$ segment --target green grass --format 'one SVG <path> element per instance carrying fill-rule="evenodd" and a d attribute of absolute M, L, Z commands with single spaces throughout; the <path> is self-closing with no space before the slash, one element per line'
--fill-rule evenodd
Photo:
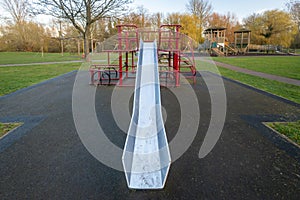
<path fill-rule="evenodd" d="M 2 96 L 23 88 L 27 87 L 40 82 L 66 73 L 78 69 L 80 65 L 79 63 L 71 63 L 67 64 L 58 64 L 44 65 L 13 67 L 0 67 L 0 96 Z"/>
<path fill-rule="evenodd" d="M 0 52 L 0 65 L 9 64 L 25 64 L 30 63 L 49 62 L 57 62 L 64 61 L 81 60 L 81 57 L 76 54 L 72 55 L 73 54 L 65 53 L 63 57 L 60 53 L 44 53 L 44 57 L 43 58 L 41 53 L 33 52 Z"/>
<path fill-rule="evenodd" d="M 300 121 L 296 121 L 298 122 L 289 122 L 285 123 L 279 122 L 272 122 L 266 123 L 266 124 L 280 133 L 286 136 L 293 141 L 299 145 L 300 145 Z"/>
<path fill-rule="evenodd" d="M 297 103 L 300 103 L 300 87 L 298 86 L 288 84 L 279 82 L 272 80 L 262 78 L 251 75 L 245 74 L 220 67 L 216 68 L 213 64 L 207 63 L 203 61 L 197 61 L 197 69 L 200 70 L 206 71 L 210 71 L 214 73 L 218 73 L 217 69 L 218 69 L 222 76 L 227 77 L 231 79 L 236 80 L 243 83 L 254 87 L 282 97 L 288 99 Z"/>
<path fill-rule="evenodd" d="M 300 57 L 296 56 L 274 56 L 264 57 L 260 56 L 262 57 L 219 57 L 213 58 L 213 60 L 224 63 L 233 65 L 239 67 L 244 68 L 255 71 L 271 74 L 295 79 L 300 80 Z"/>
<path fill-rule="evenodd" d="M 4 136 L 5 134 L 17 127 L 22 125 L 22 123 L 0 123 L 0 137 Z"/>

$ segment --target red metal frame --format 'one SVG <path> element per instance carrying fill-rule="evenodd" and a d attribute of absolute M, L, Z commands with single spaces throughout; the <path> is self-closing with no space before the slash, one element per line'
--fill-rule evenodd
<path fill-rule="evenodd" d="M 117 49 L 113 50 L 105 50 L 102 52 L 107 52 L 107 57 L 108 59 L 107 64 L 100 64 L 92 65 L 90 69 L 91 83 L 94 84 L 118 84 L 118 86 L 125 86 L 123 79 L 126 78 L 130 78 L 128 74 L 135 74 L 135 56 L 139 49 L 139 37 L 143 37 L 144 41 L 151 40 L 151 34 L 159 34 L 158 55 L 162 54 L 167 55 L 167 66 L 160 63 L 160 72 L 165 73 L 167 78 L 171 78 L 175 79 L 175 85 L 176 87 L 180 86 L 180 73 L 188 73 L 186 72 L 181 72 L 181 68 L 190 68 L 192 75 L 184 77 L 188 78 L 192 78 L 195 84 L 195 80 L 196 71 L 195 69 L 194 54 L 192 50 L 192 59 L 189 58 L 181 52 L 181 48 L 184 37 L 180 32 L 181 25 L 177 24 L 165 25 L 161 25 L 159 30 L 138 30 L 137 25 L 128 24 L 116 25 L 118 32 L 118 38 Z M 110 62 L 110 53 L 118 54 L 118 64 L 114 64 Z M 113 71 L 117 71 L 119 77 L 111 78 L 104 78 L 102 74 L 109 74 Z M 93 79 L 96 72 L 98 76 L 98 81 Z M 101 81 L 109 79 L 109 83 L 104 83 Z M 167 67 L 168 69 L 162 70 L 162 67 Z M 129 63 L 129 57 L 131 57 L 131 63 Z M 129 66 L 132 70 L 129 73 Z M 123 64 L 123 56 L 125 60 Z M 125 72 L 123 69 L 125 66 Z M 126 75 L 124 78 L 124 72 Z"/>
<path fill-rule="evenodd" d="M 137 28 L 139 28 L 135 25 L 129 24 L 121 24 L 123 25 L 118 25 L 116 26 L 118 30 L 119 49 L 119 86 L 122 86 L 123 84 L 123 53 L 125 53 L 125 58 L 126 74 L 128 78 L 128 64 L 129 66 L 128 59 L 128 53 L 131 52 L 132 58 L 132 68 L 134 65 L 134 51 L 138 51 L 138 33 Z M 128 31 L 124 31 L 124 29 L 128 29 L 129 28 L 134 29 L 130 31 L 136 32 L 135 33 L 135 38 L 130 37 Z M 129 44 L 133 41 L 132 40 L 137 43 L 136 49 L 130 49 L 130 48 Z M 125 49 L 123 49 L 123 41 L 125 44 Z"/>
<path fill-rule="evenodd" d="M 175 82 L 176 87 L 180 86 L 180 79 L 179 81 L 180 76 L 179 75 L 180 71 L 179 54 L 180 56 L 179 42 L 180 38 L 179 35 L 180 29 L 182 26 L 178 24 L 173 24 L 169 25 L 161 25 L 160 28 L 160 42 L 167 41 L 168 41 L 169 53 L 169 67 L 171 67 L 171 61 L 170 63 L 171 55 L 173 56 L 173 68 L 175 73 L 176 79 L 176 84 Z M 164 37 L 162 38 L 161 34 L 163 30 L 161 29 L 166 28 L 170 29 L 174 28 L 175 35 L 175 39 L 171 34 L 172 34 L 170 30 L 169 32 L 169 37 Z M 173 41 L 175 43 L 175 47 L 174 49 L 171 45 Z"/>

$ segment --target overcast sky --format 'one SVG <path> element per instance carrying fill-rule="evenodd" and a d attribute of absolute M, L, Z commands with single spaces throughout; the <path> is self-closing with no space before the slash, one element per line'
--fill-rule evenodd
<path fill-rule="evenodd" d="M 238 18 L 242 19 L 254 13 L 261 12 L 266 10 L 279 9 L 281 10 L 286 9 L 285 2 L 286 4 L 287 0 L 210 0 L 214 11 L 221 14 L 225 14 L 228 12 L 235 13 Z M 134 0 L 134 5 L 142 5 L 151 12 L 161 12 L 165 13 L 180 12 L 186 12 L 186 5 L 189 0 Z"/>

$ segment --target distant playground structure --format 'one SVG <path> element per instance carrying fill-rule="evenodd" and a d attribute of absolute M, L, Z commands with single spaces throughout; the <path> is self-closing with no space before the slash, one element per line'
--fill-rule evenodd
<path fill-rule="evenodd" d="M 106 85 L 129 86 L 134 86 L 134 82 L 136 78 L 138 56 L 141 52 L 139 48 L 141 41 L 146 42 L 151 42 L 155 41 L 157 44 L 158 66 L 160 77 L 160 85 L 180 87 L 180 74 L 181 74 L 192 83 L 196 83 L 196 72 L 194 56 L 194 49 L 197 49 L 197 45 L 195 41 L 180 32 L 181 25 L 176 24 L 168 25 L 161 25 L 159 29 L 144 28 L 140 30 L 136 25 L 128 24 L 123 24 L 118 26 L 117 24 L 118 34 L 101 43 L 97 44 L 95 49 L 89 57 L 91 62 L 90 73 L 90 83 L 94 85 Z"/>
<path fill-rule="evenodd" d="M 238 30 L 234 32 L 234 42 L 227 41 L 226 32 L 226 28 L 222 27 L 212 27 L 205 30 L 204 33 L 205 40 L 204 43 L 199 45 L 199 51 L 203 51 L 208 52 L 211 56 L 222 56 L 239 55 L 243 55 L 251 53 L 255 53 L 276 52 L 278 47 L 274 45 L 263 45 L 251 44 L 251 30 L 243 29 Z"/>

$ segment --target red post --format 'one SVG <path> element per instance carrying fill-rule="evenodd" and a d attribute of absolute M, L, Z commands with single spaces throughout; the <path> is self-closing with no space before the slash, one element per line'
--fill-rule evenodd
<path fill-rule="evenodd" d="M 100 69 L 97 70 L 98 78 L 98 86 L 100 84 L 101 74 L 101 73 Z"/>
<path fill-rule="evenodd" d="M 123 78 L 122 74 L 123 76 L 122 72 L 123 74 L 122 69 L 122 28 L 121 26 L 117 26 L 118 30 L 118 36 L 119 44 L 118 48 L 119 52 L 119 85 L 122 86 L 122 79 Z"/>
<path fill-rule="evenodd" d="M 169 70 L 171 67 L 171 59 L 172 55 L 170 51 L 169 52 L 168 60 L 168 64 Z"/>
<path fill-rule="evenodd" d="M 90 73 L 91 81 L 90 83 L 91 85 L 94 84 L 94 70 L 92 69 L 90 69 Z"/>
<path fill-rule="evenodd" d="M 118 28 L 118 37 L 119 43 L 118 47 L 119 57 L 119 86 L 122 86 L 123 84 L 123 59 L 122 61 L 123 52 L 126 53 L 126 63 L 128 66 L 128 52 L 132 50 L 129 49 L 131 45 L 130 36 L 129 31 L 128 33 L 128 28 L 135 29 L 136 33 L 136 40 L 138 45 L 138 32 L 137 27 L 136 25 L 128 24 L 121 24 L 123 25 L 119 25 L 115 26 Z M 122 27 L 126 27 L 127 32 L 124 31 L 123 33 Z M 125 44 L 125 49 L 122 49 L 122 45 Z M 128 71 L 128 67 L 126 67 L 126 72 Z M 123 35 L 125 33 L 124 37 Z M 131 31 L 132 33 L 132 30 Z M 134 64 L 134 61 L 133 62 Z"/>
<path fill-rule="evenodd" d="M 134 58 L 134 51 L 132 51 L 132 67 L 131 65 L 132 69 L 132 73 L 134 70 L 134 63 L 135 65 Z"/>
<path fill-rule="evenodd" d="M 128 77 L 128 52 L 126 50 L 126 62 L 125 60 L 126 64 L 126 77 Z"/>
<path fill-rule="evenodd" d="M 180 86 L 179 77 L 180 77 L 179 75 L 180 71 L 179 64 L 179 32 L 180 26 L 177 26 L 176 24 L 175 35 L 176 38 L 175 39 L 176 43 L 173 60 L 174 66 L 174 68 L 176 72 L 176 87 Z"/>
<path fill-rule="evenodd" d="M 171 64 L 171 55 L 173 55 L 173 60 L 172 58 L 173 64 L 173 68 L 175 75 L 175 84 L 176 86 L 180 86 L 179 75 L 180 71 L 179 58 L 180 54 L 179 43 L 180 37 L 179 33 L 181 26 L 182 25 L 176 24 L 171 24 L 169 25 L 161 25 L 160 28 L 167 27 L 171 28 L 175 28 L 174 33 L 175 31 L 175 39 L 174 41 L 172 37 L 171 32 L 169 32 L 168 42 L 169 46 L 169 67 Z M 174 42 L 175 40 L 175 48 L 174 46 Z"/>

